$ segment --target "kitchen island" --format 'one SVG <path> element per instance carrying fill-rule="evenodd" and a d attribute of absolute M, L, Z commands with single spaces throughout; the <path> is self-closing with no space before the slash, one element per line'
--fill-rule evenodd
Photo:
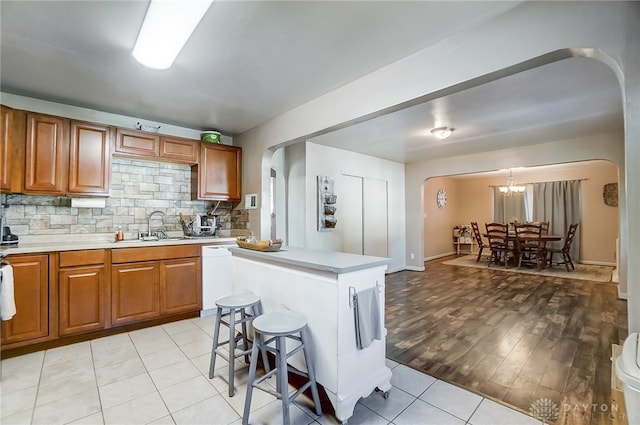
<path fill-rule="evenodd" d="M 384 326 L 384 303 L 385 271 L 390 260 L 386 258 L 288 247 L 284 247 L 278 252 L 263 252 L 240 248 L 231 248 L 233 269 L 233 290 L 237 293 L 252 292 L 261 298 L 265 312 L 290 310 L 306 318 L 310 330 L 312 351 L 315 359 L 317 381 L 323 386 L 335 410 L 336 417 L 344 423 L 352 415 L 356 402 L 377 389 L 389 395 L 391 371 L 385 364 L 386 352 L 386 330 Z M 379 317 L 383 338 L 371 342 L 367 348 L 358 349 L 356 341 L 353 294 L 372 288 L 377 288 L 380 309 Z M 304 363 L 299 352 L 288 361 L 293 366 L 305 371 Z"/>

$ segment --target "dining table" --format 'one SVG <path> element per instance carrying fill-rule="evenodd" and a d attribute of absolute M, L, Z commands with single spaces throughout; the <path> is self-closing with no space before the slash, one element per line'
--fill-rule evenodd
<path fill-rule="evenodd" d="M 542 242 L 551 242 L 558 241 L 562 240 L 564 236 L 560 235 L 543 234 L 541 237 Z M 515 232 L 509 232 L 507 238 L 508 242 L 515 242 L 516 238 L 516 236 Z M 486 233 L 482 235 L 483 237 L 488 238 L 488 236 Z"/>
<path fill-rule="evenodd" d="M 509 231 L 507 237 L 507 241 L 510 246 L 510 250 L 514 258 L 517 258 L 518 254 L 518 250 L 516 240 L 516 232 Z M 541 234 L 541 240 L 543 244 L 550 242 L 555 242 L 560 241 L 565 237 L 561 235 L 545 234 Z M 489 238 L 486 233 L 481 236 Z"/>

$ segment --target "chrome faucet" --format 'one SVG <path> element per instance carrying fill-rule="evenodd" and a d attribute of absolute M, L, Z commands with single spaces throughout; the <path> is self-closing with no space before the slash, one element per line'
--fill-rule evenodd
<path fill-rule="evenodd" d="M 154 214 L 161 214 L 164 218 L 165 214 L 165 213 L 161 211 L 157 210 L 158 211 L 153 211 L 153 212 L 149 214 L 148 221 L 148 231 L 147 235 L 149 238 L 152 237 L 151 228 L 151 219 Z"/>

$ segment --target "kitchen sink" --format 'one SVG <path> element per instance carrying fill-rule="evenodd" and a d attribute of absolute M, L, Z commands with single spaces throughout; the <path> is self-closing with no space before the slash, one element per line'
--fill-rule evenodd
<path fill-rule="evenodd" d="M 161 239 L 154 237 L 150 238 L 144 237 L 146 238 L 134 239 L 129 239 L 117 241 L 113 241 L 111 242 L 120 244 L 133 243 L 138 243 L 153 242 L 172 241 L 176 241 L 185 240 L 188 238 L 184 237 L 177 237 L 159 238 Z"/>

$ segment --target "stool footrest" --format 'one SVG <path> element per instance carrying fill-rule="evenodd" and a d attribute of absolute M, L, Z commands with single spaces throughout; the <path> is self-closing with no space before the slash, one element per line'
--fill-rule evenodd
<path fill-rule="evenodd" d="M 287 354 L 286 358 L 288 359 L 289 358 L 294 355 L 300 351 L 304 349 L 304 346 L 300 345 Z"/>
<path fill-rule="evenodd" d="M 222 348 L 218 348 L 214 350 L 216 354 L 220 356 L 228 362 L 230 362 L 230 356 L 225 353 L 225 352 L 220 349 Z M 246 355 L 251 354 L 251 348 L 238 352 L 237 350 L 233 357 L 234 359 L 245 356 Z"/>
<path fill-rule="evenodd" d="M 252 386 L 257 389 L 270 394 L 278 398 L 278 399 L 282 399 L 282 394 L 275 390 L 261 386 L 262 382 L 271 376 L 273 376 L 271 372 L 263 376 L 255 381 Z M 292 402 L 301 394 L 306 390 L 311 387 L 312 383 L 309 381 L 303 385 L 296 391 L 289 394 L 289 401 Z"/>
<path fill-rule="evenodd" d="M 311 382 L 308 382 L 302 386 L 294 393 L 289 395 L 289 399 L 293 402 L 296 398 L 297 397 L 301 394 L 307 389 L 311 387 Z"/>
<path fill-rule="evenodd" d="M 248 322 L 254 319 L 254 316 L 248 316 L 244 318 L 239 318 L 235 320 L 235 323 L 236 325 Z M 230 327 L 230 323 L 222 319 L 219 321 L 226 326 L 229 327 Z"/>
<path fill-rule="evenodd" d="M 237 332 L 235 336 L 234 341 L 237 345 L 237 343 L 244 340 L 242 333 L 238 332 Z M 231 339 L 228 339 L 217 343 L 218 346 L 221 346 L 229 344 L 230 340 Z"/>
<path fill-rule="evenodd" d="M 254 386 L 253 387 L 267 393 L 272 395 L 278 399 L 282 399 L 282 395 L 275 390 L 269 389 L 262 386 L 256 383 L 252 385 Z"/>
<path fill-rule="evenodd" d="M 277 368 L 274 368 L 274 369 L 268 372 L 264 375 L 259 378 L 255 380 L 255 385 L 257 385 L 268 379 L 272 376 L 277 372 Z"/>
<path fill-rule="evenodd" d="M 307 378 L 308 378 L 308 373 L 303 372 L 289 365 L 288 366 L 288 372 L 290 372 L 302 377 Z"/>

